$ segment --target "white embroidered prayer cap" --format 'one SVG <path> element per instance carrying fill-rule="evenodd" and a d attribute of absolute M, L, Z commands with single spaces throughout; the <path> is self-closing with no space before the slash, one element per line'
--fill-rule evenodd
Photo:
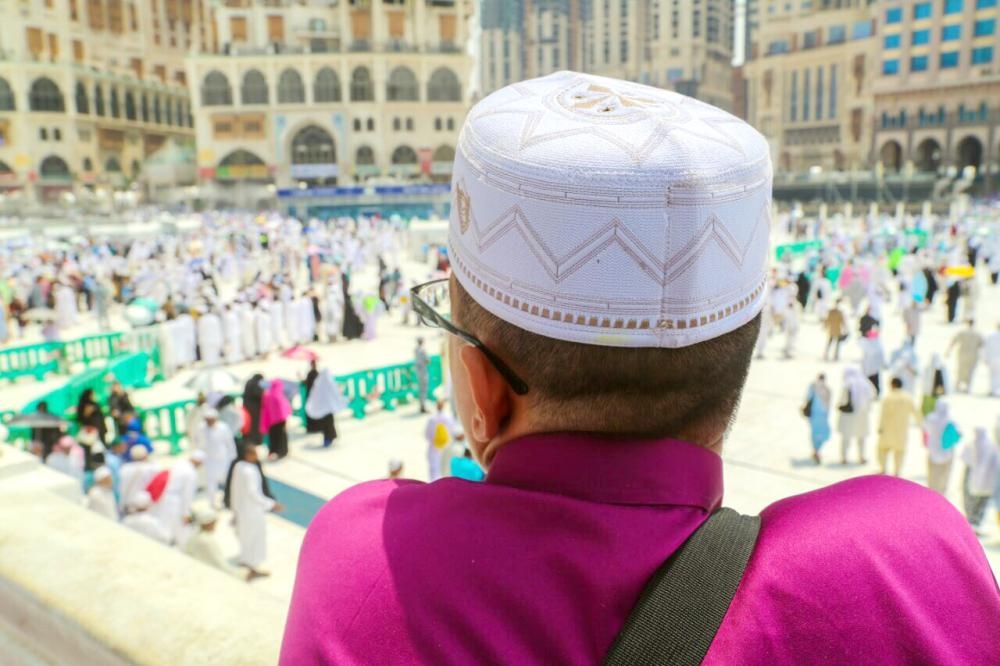
<path fill-rule="evenodd" d="M 761 309 L 765 290 L 769 247 L 771 164 L 767 141 L 748 124 L 713 106 L 673 92 L 622 81 L 571 72 L 562 72 L 508 86 L 486 97 L 472 109 L 463 126 L 454 164 L 449 239 L 454 276 L 477 302 L 499 318 L 534 333 L 567 341 L 618 347 L 683 347 L 717 337 L 748 323 Z"/>

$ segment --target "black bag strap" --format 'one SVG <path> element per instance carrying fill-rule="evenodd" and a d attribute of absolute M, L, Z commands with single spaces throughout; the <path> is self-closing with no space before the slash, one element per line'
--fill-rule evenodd
<path fill-rule="evenodd" d="M 603 662 L 604 666 L 684 665 L 701 663 L 715 637 L 734 596 L 755 545 L 760 526 L 760 516 L 744 516 L 730 509 L 722 508 L 712 514 L 652 576 Z"/>

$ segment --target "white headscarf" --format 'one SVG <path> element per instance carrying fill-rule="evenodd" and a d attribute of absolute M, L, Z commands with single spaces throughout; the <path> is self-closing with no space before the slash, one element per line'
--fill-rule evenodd
<path fill-rule="evenodd" d="M 320 419 L 346 408 L 346 401 L 338 386 L 327 369 L 323 369 L 318 375 L 312 387 L 305 405 L 305 410 L 308 417 L 314 419 Z"/>
<path fill-rule="evenodd" d="M 868 379 L 862 375 L 858 369 L 852 366 L 847 366 L 844 372 L 844 388 L 849 392 L 852 405 L 855 411 L 866 409 L 875 397 L 874 387 Z"/>

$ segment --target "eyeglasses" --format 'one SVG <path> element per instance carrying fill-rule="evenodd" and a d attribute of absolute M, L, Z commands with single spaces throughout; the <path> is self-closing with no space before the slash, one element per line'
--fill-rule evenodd
<path fill-rule="evenodd" d="M 410 291 L 413 309 L 422 322 L 429 327 L 442 329 L 479 349 L 502 375 L 516 394 L 525 395 L 528 391 L 528 386 L 514 371 L 476 337 L 469 333 L 458 328 L 451 323 L 450 282 L 448 278 L 435 280 L 413 287 Z"/>

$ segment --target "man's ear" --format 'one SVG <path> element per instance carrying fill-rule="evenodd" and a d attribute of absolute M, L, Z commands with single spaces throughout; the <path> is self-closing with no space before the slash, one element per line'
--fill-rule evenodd
<path fill-rule="evenodd" d="M 485 355 L 473 345 L 463 345 L 459 351 L 460 360 L 467 374 L 468 387 L 473 407 L 470 422 L 474 441 L 486 443 L 492 440 L 499 434 L 503 424 L 510 414 L 511 408 L 508 385 L 503 377 Z"/>

